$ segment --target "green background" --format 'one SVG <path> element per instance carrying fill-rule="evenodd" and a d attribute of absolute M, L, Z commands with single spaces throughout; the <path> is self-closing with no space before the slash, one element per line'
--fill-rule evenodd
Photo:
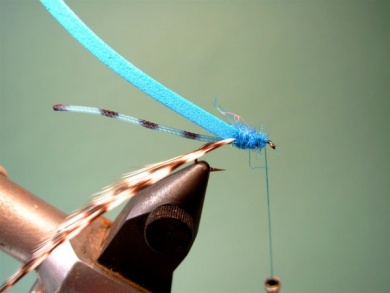
<path fill-rule="evenodd" d="M 282 292 L 389 292 L 389 74 L 389 5 L 387 1 L 240 1 L 233 2 L 140 1 L 66 1 L 89 27 L 123 56 L 156 79 L 208 111 L 221 116 L 212 105 L 215 95 L 223 107 L 242 116 L 253 126 L 263 125 L 279 148 L 278 152 L 268 152 L 274 248 L 275 275 L 282 279 Z M 51 111 L 52 104 L 61 103 L 103 107 L 171 126 L 201 133 L 205 132 L 146 96 L 105 67 L 74 40 L 37 1 L 4 1 L 0 2 L 1 56 L 1 112 L 0 163 L 8 170 L 11 179 L 65 212 L 70 213 L 89 200 L 89 195 L 118 179 L 122 173 L 138 169 L 145 165 L 167 159 L 199 147 L 201 143 L 183 139 L 100 117 Z M 205 157 L 211 165 L 228 171 L 211 175 L 199 233 L 191 252 L 175 273 L 172 292 L 263 292 L 263 282 L 270 274 L 264 169 L 250 169 L 248 162 L 248 152 L 226 147 Z M 0 281 L 4 279 L 18 267 L 18 263 L 1 252 Z M 33 272 L 10 292 L 27 292 L 36 276 Z M 263 166 L 263 156 L 254 163 Z M 114 218 L 119 209 L 108 216 Z"/>

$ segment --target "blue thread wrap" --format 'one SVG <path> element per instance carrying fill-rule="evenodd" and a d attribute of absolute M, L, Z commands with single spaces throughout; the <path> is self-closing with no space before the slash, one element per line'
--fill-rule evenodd
<path fill-rule="evenodd" d="M 243 124 L 230 125 L 187 100 L 155 80 L 128 61 L 109 46 L 84 24 L 80 18 L 61 0 L 40 0 L 43 5 L 58 22 L 82 45 L 104 64 L 133 85 L 154 99 L 189 120 L 219 137 L 224 139 L 229 138 L 236 138 L 233 144 L 240 148 L 261 149 L 266 144 L 267 136 L 252 129 Z M 255 136 L 252 135 L 254 131 Z"/>

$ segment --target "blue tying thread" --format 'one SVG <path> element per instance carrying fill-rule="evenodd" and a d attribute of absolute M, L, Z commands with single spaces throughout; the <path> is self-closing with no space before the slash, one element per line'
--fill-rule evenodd
<path fill-rule="evenodd" d="M 243 124 L 236 125 L 236 123 L 230 125 L 182 97 L 149 76 L 124 58 L 109 46 L 84 24 L 80 18 L 61 0 L 40 0 L 41 2 L 50 13 L 72 36 L 100 61 L 120 76 L 151 97 L 194 123 L 214 134 L 222 139 L 233 138 L 237 140 L 232 144 L 241 149 L 257 149 L 259 150 L 265 146 L 267 142 L 267 134 L 259 133 Z"/>

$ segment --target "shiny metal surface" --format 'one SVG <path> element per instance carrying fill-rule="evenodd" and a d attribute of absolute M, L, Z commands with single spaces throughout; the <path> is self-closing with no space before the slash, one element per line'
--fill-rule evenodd
<path fill-rule="evenodd" d="M 49 232 L 61 223 L 65 219 L 66 215 L 11 181 L 9 178 L 0 174 L 0 249 L 22 262 L 30 256 L 31 252 Z"/>
<path fill-rule="evenodd" d="M 109 270 L 100 265 L 95 261 L 101 248 L 101 244 L 111 223 L 104 218 L 100 218 L 95 221 L 69 242 L 68 241 L 56 248 L 39 268 L 38 271 L 41 281 L 39 285 L 35 284 L 32 291 L 41 288 L 39 292 L 62 293 L 87 293 L 91 292 L 98 293 L 114 292 L 123 293 L 134 293 L 149 292 L 136 284 Z"/>
<path fill-rule="evenodd" d="M 145 216 L 145 220 L 150 212 L 162 206 L 179 206 L 163 217 L 159 214 L 150 223 L 158 223 L 168 230 L 163 233 L 163 237 L 154 237 L 154 231 L 148 231 L 149 240 L 153 239 L 154 249 L 162 245 L 158 242 L 164 240 L 163 247 L 168 243 L 174 246 L 171 242 L 173 235 L 176 241 L 181 234 L 174 229 L 177 225 L 168 225 L 183 219 L 177 217 L 177 211 L 182 211 L 196 223 L 190 232 L 193 236 L 185 246 L 185 251 L 179 250 L 174 250 L 164 254 L 156 252 L 146 244 L 140 246 L 148 248 L 148 252 L 134 249 L 141 242 L 146 241 L 143 227 L 138 234 L 129 230 L 121 241 L 125 244 L 122 248 L 114 248 L 118 254 L 108 262 L 112 265 L 107 266 L 96 261 L 101 254 L 105 243 L 113 237 L 118 240 L 117 230 L 111 227 L 111 222 L 103 217 L 98 218 L 90 224 L 77 236 L 54 249 L 44 262 L 37 269 L 39 277 L 38 281 L 34 284 L 30 292 L 35 293 L 64 293 L 68 292 L 77 293 L 97 293 L 114 292 L 123 293 L 158 292 L 170 292 L 172 273 L 187 254 L 194 240 L 198 229 L 210 168 L 206 162 L 200 162 L 175 173 L 137 195 L 128 204 L 132 209 L 125 208 L 124 214 L 147 209 L 151 209 Z M 5 176 L 6 172 L 0 172 L 0 249 L 22 262 L 31 256 L 31 253 L 49 233 L 65 220 L 66 215 L 11 181 Z M 134 262 L 131 258 L 124 264 L 133 271 L 140 271 L 137 278 L 123 270 L 113 271 L 112 266 L 119 261 L 123 262 L 130 249 L 139 257 L 139 262 Z M 139 204 L 141 208 L 134 208 L 135 203 Z M 162 284 L 168 284 L 164 289 L 160 288 Z M 161 280 L 162 275 L 169 275 Z M 158 285 L 149 285 L 157 282 Z M 130 241 L 131 246 L 125 241 Z M 154 257 L 149 257 L 152 252 Z"/>
<path fill-rule="evenodd" d="M 38 269 L 39 278 L 30 291 L 31 293 L 56 292 L 109 292 L 132 293 L 147 292 L 146 290 L 97 264 L 96 259 L 111 222 L 103 218 L 99 218 L 86 228 L 70 242 L 66 242 L 54 250 Z M 22 262 L 29 258 L 33 250 L 51 230 L 55 228 L 65 219 L 66 215 L 11 181 L 2 172 L 0 176 L 0 249 Z"/>
<path fill-rule="evenodd" d="M 98 259 L 99 263 L 112 270 L 154 292 L 163 293 L 171 292 L 171 286 L 173 273 L 189 252 L 195 240 L 200 223 L 201 214 L 209 177 L 210 167 L 206 162 L 200 161 L 170 175 L 133 196 L 114 222 L 102 246 L 102 252 Z"/>
<path fill-rule="evenodd" d="M 267 278 L 264 283 L 265 289 L 267 293 L 278 293 L 281 287 L 281 283 L 280 279 L 274 276 Z"/>

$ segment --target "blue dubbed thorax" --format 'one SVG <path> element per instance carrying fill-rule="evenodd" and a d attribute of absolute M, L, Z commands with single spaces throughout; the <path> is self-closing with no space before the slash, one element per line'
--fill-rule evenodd
<path fill-rule="evenodd" d="M 237 137 L 236 135 L 235 140 L 232 144 L 236 146 L 237 148 L 242 149 L 252 149 L 252 150 L 256 149 L 260 150 L 264 147 L 265 147 L 268 141 L 268 135 L 264 133 L 260 132 L 257 132 L 256 128 L 252 128 L 245 124 L 240 123 L 236 123 L 234 126 L 237 130 Z"/>

